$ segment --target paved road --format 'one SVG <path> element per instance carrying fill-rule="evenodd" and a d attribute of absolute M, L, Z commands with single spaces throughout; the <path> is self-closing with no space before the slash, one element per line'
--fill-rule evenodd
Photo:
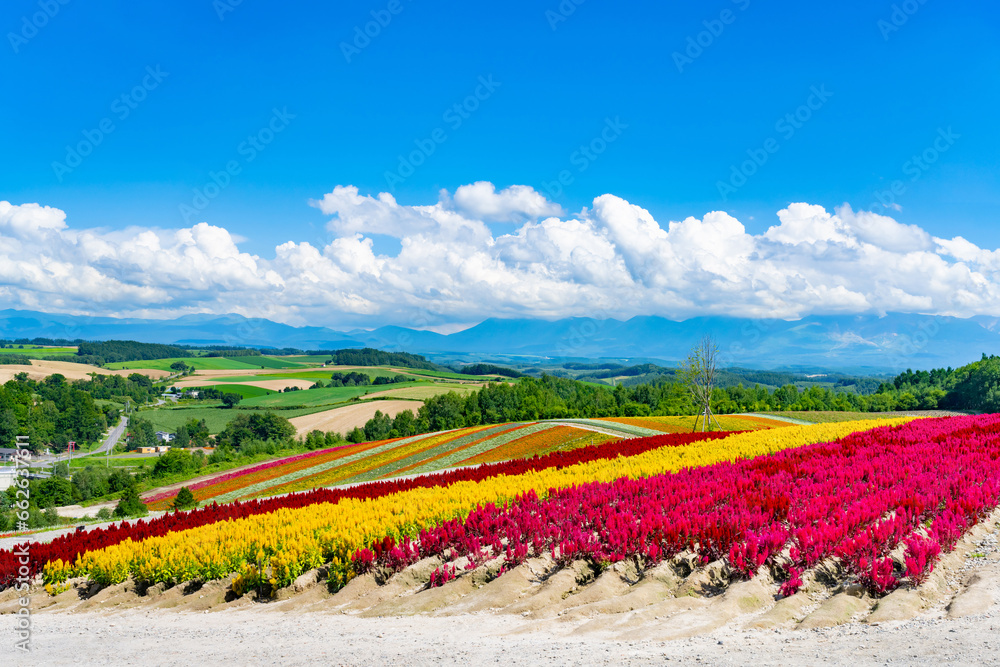
<path fill-rule="evenodd" d="M 123 416 L 118 425 L 112 429 L 103 442 L 101 446 L 89 452 L 76 452 L 71 454 L 65 453 L 46 459 L 39 458 L 33 465 L 47 468 L 56 463 L 68 461 L 70 458 L 75 459 L 111 451 L 125 432 L 128 422 L 128 418 Z"/>
<path fill-rule="evenodd" d="M 118 424 L 109 434 L 102 445 L 91 453 L 101 453 L 110 452 L 117 443 L 124 433 L 128 423 L 128 417 L 123 416 Z"/>

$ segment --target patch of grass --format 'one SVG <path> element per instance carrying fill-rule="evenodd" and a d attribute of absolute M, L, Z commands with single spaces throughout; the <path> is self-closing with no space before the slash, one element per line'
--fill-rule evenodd
<path fill-rule="evenodd" d="M 244 357 L 234 358 L 234 360 L 240 360 L 248 366 L 253 367 L 261 367 L 271 369 L 298 368 L 303 365 L 286 358 L 276 357 L 261 356 L 259 357 Z"/>
<path fill-rule="evenodd" d="M 205 420 L 210 434 L 216 434 L 223 430 L 228 423 L 239 414 L 238 410 L 217 407 L 169 408 L 165 407 L 149 410 L 142 410 L 136 415 L 150 421 L 154 429 L 172 432 L 192 419 Z"/>
<path fill-rule="evenodd" d="M 282 393 L 273 393 L 269 395 L 250 399 L 241 403 L 240 407 L 276 407 L 326 405 L 341 403 L 356 397 L 362 397 L 367 393 L 375 393 L 384 387 L 364 386 L 366 387 L 346 387 L 311 389 Z M 416 386 L 412 383 L 403 383 L 395 387 Z"/>
<path fill-rule="evenodd" d="M 71 469 L 81 469 L 90 466 L 97 466 L 101 467 L 108 465 L 111 467 L 138 467 L 148 459 L 140 458 L 119 458 L 111 457 L 106 460 L 103 455 L 96 455 L 94 456 L 72 459 L 69 464 Z"/>
<path fill-rule="evenodd" d="M 25 345 L 23 349 L 19 348 L 8 348 L 0 349 L 0 354 L 24 354 L 32 357 L 41 358 L 52 356 L 57 356 L 74 355 L 78 352 L 76 347 L 46 347 Z"/>
<path fill-rule="evenodd" d="M 278 357 L 278 358 L 292 362 L 308 366 L 321 365 L 330 361 L 332 356 L 328 355 L 293 355 L 291 356 Z"/>
<path fill-rule="evenodd" d="M 248 399 L 275 393 L 277 391 L 254 386 L 236 383 L 217 385 L 204 385 L 204 387 L 213 387 L 218 389 L 227 393 L 236 393 L 240 395 L 242 399 Z M 218 401 L 213 400 L 212 403 L 218 403 Z"/>
<path fill-rule="evenodd" d="M 180 361 L 199 370 L 233 370 L 298 368 L 299 364 L 278 358 L 263 356 L 257 357 L 194 357 L 122 362 L 107 364 L 106 369 L 146 369 L 172 371 L 171 364 Z"/>
<path fill-rule="evenodd" d="M 220 370 L 247 369 L 248 365 L 230 358 L 216 357 L 192 357 L 188 358 L 176 358 L 153 360 L 120 362 L 107 364 L 106 368 L 115 370 L 120 369 L 145 369 L 171 371 L 170 365 L 179 361 L 200 370 Z"/>

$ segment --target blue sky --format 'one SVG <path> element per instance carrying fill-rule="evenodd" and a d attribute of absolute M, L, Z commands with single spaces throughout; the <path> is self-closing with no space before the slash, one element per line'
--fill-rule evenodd
<path fill-rule="evenodd" d="M 309 204 L 340 186 L 356 186 L 362 197 L 390 191 L 401 206 L 434 205 L 440 192 L 476 182 L 530 186 L 570 217 L 606 193 L 643 208 L 666 230 L 669 222 L 722 210 L 740 221 L 751 236 L 779 224 L 777 212 L 796 202 L 884 214 L 939 238 L 963 237 L 980 248 L 1000 247 L 1000 134 L 994 121 L 1000 98 L 1000 10 L 987 3 L 926 1 L 811 3 L 718 0 L 710 3 L 596 2 L 423 3 L 413 0 L 337 3 L 266 3 L 255 0 L 84 3 L 77 0 L 10 0 L 1 9 L 0 80 L 9 96 L 0 109 L 0 198 L 16 206 L 35 203 L 65 212 L 68 229 L 177 229 L 203 222 L 227 230 L 242 252 L 271 260 L 279 243 L 308 243 L 320 250 L 338 236 L 330 213 Z M 347 231 L 369 238 L 375 256 L 395 256 L 405 239 L 362 225 Z M 192 204 L 229 162 L 237 165 L 226 186 L 200 209 Z M 398 180 L 400 160 L 421 146 L 434 148 L 411 173 Z M 74 168 L 67 150 L 83 141 L 97 144 Z M 482 220 L 494 237 L 516 232 L 510 222 Z M 524 315 L 557 316 L 571 311 L 526 305 Z M 38 306 L 84 310 L 87 305 L 36 298 Z M 379 323 L 401 320 L 390 307 L 368 311 Z M 139 303 L 104 304 L 108 312 L 139 312 Z M 205 301 L 178 297 L 177 308 L 209 308 Z M 13 307 L 31 305 L 11 279 Z M 263 131 L 269 142 L 252 151 L 245 141 Z M 480 315 L 458 309 L 442 319 L 469 320 Z M 458 116 L 454 105 L 475 107 Z M 375 37 L 355 39 L 367 27 Z"/>

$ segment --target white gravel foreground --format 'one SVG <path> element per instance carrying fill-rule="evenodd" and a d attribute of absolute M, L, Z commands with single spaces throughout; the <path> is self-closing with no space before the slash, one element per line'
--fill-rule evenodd
<path fill-rule="evenodd" d="M 4 665 L 195 665 L 200 664 L 279 665 L 439 665 L 443 664 L 558 665 L 927 665 L 1000 665 L 1000 610 L 996 606 L 987 614 L 956 620 L 915 621 L 877 626 L 850 624 L 817 631 L 776 631 L 724 632 L 669 642 L 640 641 L 620 642 L 561 636 L 540 632 L 524 633 L 524 619 L 487 614 L 452 617 L 360 618 L 342 614 L 272 612 L 258 609 L 205 613 L 178 613 L 136 609 L 120 613 L 72 613 L 36 614 L 32 619 L 32 652 L 26 655 L 13 649 L 15 638 L 12 616 L 1 617 L 0 640 Z"/>

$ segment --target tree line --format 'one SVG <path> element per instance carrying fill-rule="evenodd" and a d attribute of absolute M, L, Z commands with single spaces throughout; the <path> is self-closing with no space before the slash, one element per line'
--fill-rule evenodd
<path fill-rule="evenodd" d="M 464 396 L 452 392 L 427 399 L 417 412 L 405 411 L 391 417 L 380 412 L 362 427 L 348 434 L 349 441 L 375 440 L 478 425 L 530 420 L 658 415 L 690 415 L 699 411 L 684 384 L 668 381 L 630 386 L 603 387 L 566 378 L 544 375 L 540 378 L 525 377 L 514 383 L 493 383 Z M 920 371 L 907 370 L 892 380 L 880 383 L 875 392 L 867 395 L 815 386 L 803 391 L 791 383 L 771 390 L 760 385 L 715 387 L 712 394 L 712 410 L 718 414 L 783 411 L 844 411 L 877 412 L 944 409 L 989 412 L 1000 412 L 1000 356 L 984 356 L 982 360 L 957 369 L 948 368 Z"/>

